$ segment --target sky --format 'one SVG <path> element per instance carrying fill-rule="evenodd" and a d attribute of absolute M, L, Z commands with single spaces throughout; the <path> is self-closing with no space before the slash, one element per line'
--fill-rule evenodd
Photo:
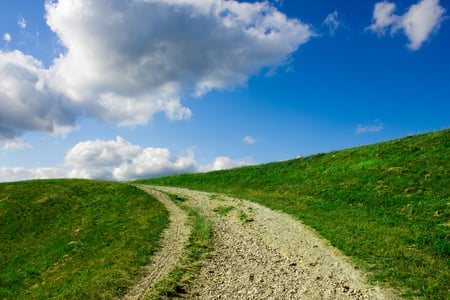
<path fill-rule="evenodd" d="M 44 178 L 89 178 L 113 180 L 129 180 L 189 172 L 202 172 L 284 160 L 359 146 L 450 127 L 450 2 L 446 0 L 341 1 L 285 0 L 256 1 L 194 0 L 70 0 L 48 1 L 28 0 L 0 1 L 0 182 Z"/>

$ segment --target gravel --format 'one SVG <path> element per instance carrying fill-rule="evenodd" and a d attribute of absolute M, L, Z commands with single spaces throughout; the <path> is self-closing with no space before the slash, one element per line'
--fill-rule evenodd
<path fill-rule="evenodd" d="M 280 212 L 274 211 L 254 203 L 221 195 L 176 188 L 158 187 L 159 190 L 179 195 L 188 199 L 185 204 L 197 209 L 204 216 L 214 221 L 212 244 L 213 248 L 210 258 L 205 261 L 196 279 L 187 289 L 186 293 L 177 297 L 185 299 L 384 299 L 401 299 L 390 291 L 368 284 L 365 277 L 348 259 L 312 230 L 290 216 Z M 234 207 L 225 215 L 219 212 L 221 207 Z"/>

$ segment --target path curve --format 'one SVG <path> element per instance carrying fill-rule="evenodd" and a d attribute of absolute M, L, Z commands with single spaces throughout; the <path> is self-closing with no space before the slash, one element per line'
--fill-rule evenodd
<path fill-rule="evenodd" d="M 176 188 L 157 187 L 159 190 L 182 196 L 188 199 L 185 204 L 199 210 L 200 214 L 214 221 L 213 236 L 213 251 L 210 258 L 204 264 L 196 279 L 187 289 L 187 294 L 178 297 L 187 299 L 388 299 L 401 299 L 389 291 L 368 284 L 363 274 L 355 268 L 345 256 L 310 229 L 287 214 L 271 210 L 258 204 L 221 195 Z"/>
<path fill-rule="evenodd" d="M 137 186 L 151 195 L 164 204 L 169 213 L 169 227 L 163 233 L 162 245 L 160 250 L 152 257 L 150 264 L 144 267 L 144 277 L 134 286 L 130 290 L 122 299 L 130 300 L 133 299 L 143 299 L 147 291 L 156 283 L 171 271 L 178 263 L 184 252 L 185 247 L 188 241 L 191 229 L 187 224 L 188 220 L 188 216 L 186 212 L 181 209 L 172 202 L 166 194 L 160 192 L 145 186 Z"/>

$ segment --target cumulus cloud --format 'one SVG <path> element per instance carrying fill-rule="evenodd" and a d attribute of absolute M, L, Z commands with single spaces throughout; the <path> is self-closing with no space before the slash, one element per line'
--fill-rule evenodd
<path fill-rule="evenodd" d="M 431 34 L 439 29 L 444 17 L 446 10 L 439 4 L 439 0 L 423 0 L 411 6 L 405 14 L 401 15 L 397 15 L 394 13 L 396 9 L 396 4 L 388 2 L 380 2 L 375 5 L 373 16 L 373 24 L 366 28 L 380 35 L 385 35 L 387 30 L 390 30 L 391 36 L 399 31 L 403 31 L 409 41 L 408 47 L 412 50 L 418 50 L 422 45 L 426 41 L 430 38 Z"/>
<path fill-rule="evenodd" d="M 153 177 L 185 172 L 195 172 L 197 167 L 193 155 L 183 156 L 173 156 L 168 149 L 162 148 L 143 148 L 132 144 L 118 136 L 115 140 L 107 141 L 98 140 L 81 142 L 74 146 L 67 154 L 65 159 L 66 165 L 72 167 L 69 177 L 96 178 L 122 180 L 149 177 Z"/>
<path fill-rule="evenodd" d="M 144 148 L 132 144 L 119 136 L 114 140 L 106 141 L 100 140 L 80 142 L 69 150 L 65 158 L 65 165 L 71 168 L 68 177 L 87 178 L 95 178 L 115 180 L 128 180 L 142 178 L 156 177 L 179 173 L 219 170 L 250 164 L 249 162 L 243 161 L 236 161 L 226 157 L 219 157 L 211 164 L 204 166 L 199 165 L 195 159 L 194 153 L 190 151 L 184 155 L 173 155 L 167 148 Z"/>
<path fill-rule="evenodd" d="M 296 19 L 289 19 L 269 2 L 252 3 L 220 0 L 115 0 L 61 0 L 46 2 L 46 21 L 51 30 L 55 32 L 65 49 L 49 68 L 45 68 L 35 59 L 19 52 L 1 53 L 0 73 L 7 75 L 14 84 L 2 85 L 0 92 L 0 103 L 3 107 L 0 124 L 0 139 L 20 136 L 23 131 L 57 132 L 60 127 L 71 128 L 77 116 L 84 114 L 102 120 L 130 126 L 147 123 L 157 113 L 165 113 L 168 118 L 174 120 L 188 119 L 192 116 L 189 108 L 183 106 L 182 99 L 201 96 L 214 89 L 225 89 L 244 84 L 248 78 L 266 68 L 273 68 L 285 64 L 300 45 L 306 43 L 314 34 L 309 26 Z M 18 23 L 21 27 L 26 26 L 26 19 L 20 18 Z M 11 74 L 8 70 L 13 64 L 18 71 Z M 61 102 L 71 103 L 69 112 Z M 35 112 L 36 117 L 18 118 Z M 25 99 L 34 99 L 32 105 Z M 5 105 L 14 102 L 14 108 Z M 6 115 L 14 116 L 5 119 Z"/>
<path fill-rule="evenodd" d="M 22 168 L 0 168 L 0 181 L 11 181 L 52 178 L 84 178 L 114 180 L 122 181 L 184 173 L 205 172 L 252 165 L 251 159 L 235 160 L 223 156 L 215 158 L 212 163 L 205 165 L 198 164 L 192 151 L 188 151 L 182 155 L 173 155 L 168 148 L 145 148 L 132 144 L 118 135 L 116 139 L 107 141 L 103 140 L 84 141 L 77 144 L 68 151 L 65 157 L 64 167 L 56 168 L 36 168 L 32 169 Z"/>
<path fill-rule="evenodd" d="M 264 67 L 270 67 L 282 64 L 299 45 L 308 41 L 312 34 L 309 26 L 288 18 L 268 3 L 240 3 L 236 1 L 212 0 L 135 1 L 123 0 L 113 1 L 66 0 L 47 4 L 47 22 L 67 48 L 67 52 L 56 60 L 49 73 L 48 83 L 52 88 L 85 105 L 90 114 L 107 121 L 116 121 L 123 125 L 144 124 L 157 112 L 163 112 L 171 119 L 188 119 L 191 115 L 190 110 L 182 106 L 181 99 L 187 96 L 200 96 L 214 89 L 222 89 L 245 83 L 248 78 Z"/>
<path fill-rule="evenodd" d="M 375 119 L 374 124 L 368 125 L 364 125 L 360 124 L 358 125 L 356 130 L 356 134 L 360 134 L 370 132 L 379 132 L 384 128 L 384 124 L 379 121 L 380 120 L 376 120 Z"/>
<path fill-rule="evenodd" d="M 0 140 L 5 139 L 13 139 L 19 136 L 25 131 L 38 131 L 50 133 L 63 133 L 73 128 L 76 119 L 68 100 L 57 93 L 55 93 L 40 84 L 40 79 L 43 74 L 42 64 L 37 60 L 16 50 L 12 52 L 4 52 L 0 51 L 0 124 Z"/>
<path fill-rule="evenodd" d="M 3 38 L 4 41 L 6 42 L 10 42 L 12 38 L 10 34 L 8 33 L 4 33 Z"/>
<path fill-rule="evenodd" d="M 340 23 L 338 19 L 338 13 L 339 12 L 335 11 L 331 13 L 324 19 L 323 25 L 327 26 L 331 35 L 334 35 L 336 31 L 340 25 Z"/>
<path fill-rule="evenodd" d="M 205 166 L 202 166 L 198 167 L 198 171 L 201 172 L 206 172 L 213 171 L 222 170 L 240 167 L 244 166 L 248 166 L 254 164 L 249 160 L 233 160 L 227 157 L 217 157 L 212 164 L 209 164 Z"/>

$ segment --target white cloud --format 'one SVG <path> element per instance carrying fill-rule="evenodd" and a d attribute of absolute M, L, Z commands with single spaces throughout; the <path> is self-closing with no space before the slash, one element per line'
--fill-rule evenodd
<path fill-rule="evenodd" d="M 8 33 L 4 33 L 3 38 L 4 41 L 6 42 L 10 42 L 12 38 L 10 34 Z"/>
<path fill-rule="evenodd" d="M 31 149 L 32 147 L 32 146 L 23 142 L 18 139 L 13 139 L 15 140 L 11 140 L 4 143 L 3 148 L 5 150 L 16 150 L 27 149 Z"/>
<path fill-rule="evenodd" d="M 406 35 L 409 40 L 408 48 L 412 50 L 417 50 L 421 47 L 423 43 L 429 39 L 432 33 L 437 31 L 440 27 L 441 23 L 444 19 L 444 15 L 446 11 L 439 3 L 439 0 L 423 0 L 411 6 L 405 14 L 401 15 L 394 14 L 396 7 L 395 3 L 385 2 L 380 2 L 375 5 L 373 16 L 374 23 L 366 28 L 373 31 L 380 35 L 384 35 L 389 28 L 392 35 L 401 30 Z"/>
<path fill-rule="evenodd" d="M 253 3 L 219 0 L 115 0 L 60 0 L 46 2 L 47 24 L 55 32 L 66 49 L 47 70 L 34 58 L 17 51 L 0 54 L 0 74 L 5 74 L 14 84 L 0 86 L 0 105 L 5 109 L 0 112 L 0 139 L 19 137 L 23 131 L 40 131 L 54 133 L 64 127 L 66 131 L 73 127 L 77 117 L 84 114 L 101 120 L 130 126 L 147 123 L 156 113 L 163 112 L 171 120 L 189 119 L 191 115 L 189 108 L 183 106 L 182 99 L 201 96 L 213 89 L 228 89 L 246 83 L 249 77 L 259 72 L 264 68 L 274 68 L 285 65 L 300 45 L 305 43 L 314 35 L 309 26 L 296 19 L 289 19 L 268 2 Z M 18 26 L 26 26 L 26 20 L 20 17 Z M 12 73 L 7 69 L 14 65 L 19 71 Z"/>
<path fill-rule="evenodd" d="M 327 26 L 331 35 L 334 35 L 336 31 L 340 25 L 340 23 L 338 19 L 338 12 L 336 11 L 334 11 L 327 16 L 323 23 L 323 25 Z"/>
<path fill-rule="evenodd" d="M 4 52 L 0 51 L 0 79 L 0 140 L 5 139 L 13 139 L 21 135 L 23 131 L 38 131 L 50 133 L 64 133 L 71 129 L 74 125 L 76 118 L 71 105 L 67 99 L 41 85 L 40 80 L 44 73 L 41 62 L 17 50 L 12 52 Z"/>
<path fill-rule="evenodd" d="M 397 22 L 398 16 L 393 14 L 396 8 L 396 4 L 388 2 L 380 2 L 375 4 L 373 15 L 373 19 L 374 23 L 367 28 L 379 34 L 379 35 L 383 35 L 386 33 L 386 29 L 392 25 Z"/>
<path fill-rule="evenodd" d="M 23 18 L 25 17 L 21 17 L 18 19 L 18 23 L 17 23 L 19 27 L 23 29 L 27 27 L 27 24 L 25 19 Z"/>
<path fill-rule="evenodd" d="M 211 164 L 204 166 L 200 166 L 198 169 L 199 172 L 206 172 L 213 171 L 222 170 L 240 167 L 244 166 L 248 166 L 254 164 L 249 160 L 233 160 L 227 157 L 217 157 L 212 164 Z"/>
<path fill-rule="evenodd" d="M 65 159 L 66 165 L 73 168 L 69 177 L 96 178 L 122 180 L 126 180 L 138 178 L 161 176 L 175 173 L 190 172 L 196 171 L 196 163 L 192 155 L 184 156 L 173 156 L 168 149 L 162 148 L 143 148 L 132 144 L 118 136 L 116 140 L 108 141 L 97 140 L 81 142 L 74 146 L 67 154 Z"/>
<path fill-rule="evenodd" d="M 240 160 L 234 160 L 227 157 L 217 157 L 211 164 L 199 165 L 193 152 L 189 151 L 182 155 L 173 155 L 167 148 L 144 148 L 132 144 L 119 136 L 114 140 L 106 141 L 102 140 L 84 141 L 77 144 L 66 153 L 64 168 L 36 168 L 32 169 L 20 168 L 0 168 L 0 181 L 10 181 L 51 178 L 87 178 L 113 180 L 129 180 L 156 177 L 174 174 L 185 173 L 205 172 L 239 167 L 253 164 L 250 159 Z"/>
<path fill-rule="evenodd" d="M 68 175 L 67 171 L 61 168 L 36 168 L 32 169 L 22 168 L 12 168 L 0 167 L 0 181 L 11 181 L 28 180 L 37 179 L 60 178 L 66 178 Z"/>
<path fill-rule="evenodd" d="M 412 5 L 408 12 L 402 17 L 402 27 L 404 30 L 410 41 L 408 47 L 413 50 L 419 49 L 424 41 L 426 41 L 433 31 L 438 30 L 443 19 L 443 16 L 446 12 L 444 8 L 439 5 L 439 0 L 423 0 L 417 4 Z"/>
<path fill-rule="evenodd" d="M 384 128 L 384 124 L 379 121 L 380 120 L 376 120 L 375 119 L 374 124 L 368 125 L 364 125 L 360 124 L 358 125 L 356 130 L 356 134 L 360 134 L 370 132 L 379 132 Z"/>
<path fill-rule="evenodd" d="M 245 83 L 250 76 L 259 72 L 261 68 L 280 65 L 302 44 L 307 42 L 313 34 L 308 26 L 294 19 L 289 19 L 268 3 L 240 3 L 236 1 L 212 0 L 197 1 L 193 0 L 111 1 L 66 0 L 47 4 L 47 22 L 67 48 L 67 52 L 55 61 L 48 74 L 48 85 L 85 106 L 89 113 L 103 120 L 114 121 L 127 125 L 146 123 L 156 112 L 163 112 L 171 119 L 188 119 L 192 113 L 181 104 L 181 99 L 188 96 L 200 96 L 214 89 L 222 89 Z"/>
<path fill-rule="evenodd" d="M 246 144 L 255 144 L 258 140 L 250 136 L 244 136 L 246 137 L 242 138 L 242 142 Z"/>
<path fill-rule="evenodd" d="M 155 177 L 179 173 L 218 170 L 251 164 L 247 161 L 236 161 L 226 157 L 219 157 L 211 164 L 205 166 L 201 166 L 197 163 L 193 152 L 189 151 L 184 155 L 173 155 L 167 148 L 144 148 L 130 143 L 121 137 L 117 137 L 115 140 L 107 141 L 100 140 L 80 142 L 69 150 L 65 158 L 65 165 L 71 168 L 68 177 L 90 178 L 95 178 L 115 180 L 129 180 L 133 179 Z"/>

